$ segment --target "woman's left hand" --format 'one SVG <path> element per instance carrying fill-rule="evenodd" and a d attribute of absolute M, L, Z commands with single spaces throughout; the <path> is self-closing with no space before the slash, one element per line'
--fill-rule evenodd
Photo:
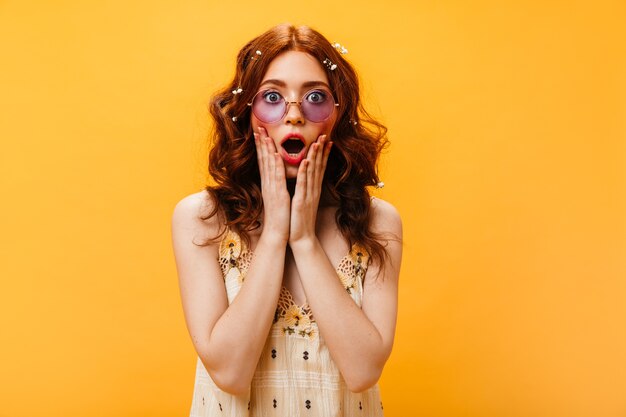
<path fill-rule="evenodd" d="M 315 231 L 317 211 L 321 194 L 325 169 L 332 144 L 332 141 L 327 141 L 326 135 L 322 135 L 310 147 L 306 158 L 300 165 L 297 176 L 295 192 L 291 204 L 291 209 L 289 243 L 292 246 L 302 241 L 315 239 Z"/>

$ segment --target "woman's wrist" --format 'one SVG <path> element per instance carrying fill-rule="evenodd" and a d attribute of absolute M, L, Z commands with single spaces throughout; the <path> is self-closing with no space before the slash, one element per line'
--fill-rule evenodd
<path fill-rule="evenodd" d="M 294 256 L 298 253 L 306 253 L 314 250 L 319 243 L 317 236 L 313 235 L 311 236 L 304 236 L 298 239 L 290 239 L 288 243 L 291 249 L 294 254 Z"/>
<path fill-rule="evenodd" d="M 288 232 L 286 233 L 277 230 L 271 227 L 264 226 L 262 233 L 261 231 L 260 241 L 270 245 L 278 247 L 285 248 L 287 244 L 289 239 Z"/>

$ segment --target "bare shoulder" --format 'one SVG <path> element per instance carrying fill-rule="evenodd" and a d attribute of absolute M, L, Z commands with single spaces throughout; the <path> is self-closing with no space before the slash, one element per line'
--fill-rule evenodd
<path fill-rule="evenodd" d="M 387 234 L 391 234 L 393 238 L 402 239 L 402 223 L 400 215 L 398 211 L 391 203 L 376 197 L 371 197 L 371 222 L 372 228 L 375 233 Z"/>
<path fill-rule="evenodd" d="M 216 202 L 213 197 L 205 189 L 199 192 L 191 194 L 181 199 L 176 205 L 173 211 L 172 220 L 172 229 L 175 234 L 177 231 L 195 235 L 196 237 L 212 235 L 214 236 L 220 232 L 220 223 L 217 215 L 206 217 L 214 210 Z"/>
<path fill-rule="evenodd" d="M 205 190 L 203 190 L 189 195 L 181 199 L 176 205 L 174 211 L 174 216 L 180 216 L 182 214 L 195 214 L 199 216 L 204 209 L 213 209 L 215 202 L 210 194 Z"/>

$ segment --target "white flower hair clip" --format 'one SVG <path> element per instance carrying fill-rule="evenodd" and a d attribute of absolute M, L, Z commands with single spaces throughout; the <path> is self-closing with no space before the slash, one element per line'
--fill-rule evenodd
<path fill-rule="evenodd" d="M 256 53 L 257 57 L 259 57 L 263 54 L 262 53 L 260 50 L 256 50 L 255 55 Z M 255 58 L 255 56 L 253 56 L 249 59 L 254 60 Z"/>
<path fill-rule="evenodd" d="M 337 65 L 333 63 L 330 59 L 326 58 L 323 62 L 324 65 L 331 70 L 331 71 L 336 69 L 337 67 Z"/>
<path fill-rule="evenodd" d="M 236 88 L 238 89 L 232 90 L 232 94 L 234 95 L 241 94 L 243 91 L 241 87 Z"/>
<path fill-rule="evenodd" d="M 343 46 L 337 42 L 336 42 L 332 44 L 333 47 L 339 51 L 339 53 L 343 55 L 348 53 L 348 50 Z"/>
<path fill-rule="evenodd" d="M 382 182 L 378 182 L 376 186 L 376 188 L 380 189 L 384 187 L 385 183 L 384 185 L 384 182 L 380 181 Z"/>

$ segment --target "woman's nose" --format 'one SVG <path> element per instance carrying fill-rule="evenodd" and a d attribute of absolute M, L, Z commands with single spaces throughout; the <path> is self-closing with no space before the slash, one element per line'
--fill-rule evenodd
<path fill-rule="evenodd" d="M 300 105 L 296 102 L 291 102 L 287 104 L 287 112 L 285 118 L 285 123 L 294 124 L 304 124 L 304 117 Z"/>

